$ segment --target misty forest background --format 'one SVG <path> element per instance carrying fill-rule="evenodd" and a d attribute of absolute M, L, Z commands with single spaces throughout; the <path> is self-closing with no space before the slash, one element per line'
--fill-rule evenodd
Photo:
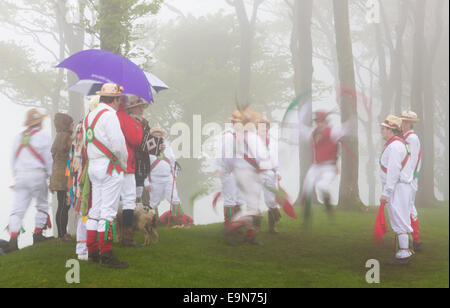
<path fill-rule="evenodd" d="M 78 80 L 70 71 L 54 69 L 55 64 L 83 49 L 100 48 L 128 57 L 166 82 L 171 88 L 155 95 L 155 103 L 145 111 L 151 125 L 158 125 L 168 130 L 173 123 L 183 122 L 192 127 L 193 114 L 202 114 L 202 123 L 213 122 L 224 123 L 236 106 L 236 100 L 252 103 L 251 107 L 261 112 L 274 122 L 280 124 L 285 111 L 294 97 L 301 96 L 300 105 L 312 103 L 313 111 L 322 108 L 337 111 L 333 116 L 335 122 L 353 119 L 353 134 L 343 140 L 359 162 L 343 151 L 340 165 L 339 208 L 358 208 L 363 205 L 377 205 L 379 196 L 378 159 L 384 143 L 380 136 L 379 125 L 389 113 L 400 115 L 401 110 L 412 109 L 422 121 L 416 126 L 424 151 L 417 206 L 430 208 L 436 200 L 448 200 L 449 80 L 448 0 L 338 0 L 257 0 L 253 1 L 233 0 L 216 1 L 221 10 L 199 17 L 183 13 L 176 5 L 181 1 L 105 0 L 44 1 L 36 0 L 0 1 L 0 27 L 20 37 L 29 37 L 29 44 L 18 38 L 0 37 L 0 97 L 5 101 L 26 106 L 36 106 L 45 110 L 52 116 L 58 112 L 67 112 L 78 122 L 84 115 L 84 96 L 66 90 Z M 188 200 L 202 187 L 207 187 L 211 195 L 218 186 L 214 173 L 208 172 L 205 159 L 180 159 L 182 170 L 178 184 L 185 211 L 192 216 L 194 210 Z M 298 165 L 294 177 L 299 188 L 310 161 L 310 147 L 300 146 L 299 150 L 280 155 L 284 171 L 292 164 Z M 163 7 L 178 16 L 164 22 L 156 18 Z"/>

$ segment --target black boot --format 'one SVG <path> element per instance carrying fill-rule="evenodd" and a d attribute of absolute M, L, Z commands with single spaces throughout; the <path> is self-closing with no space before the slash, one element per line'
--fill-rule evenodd
<path fill-rule="evenodd" d="M 3 249 L 4 253 L 9 253 L 18 250 L 18 239 L 17 237 L 15 238 L 10 240 L 7 247 Z"/>
<path fill-rule="evenodd" d="M 100 261 L 100 266 L 114 268 L 128 268 L 129 266 L 127 262 L 120 261 L 113 253 L 111 250 L 107 252 L 101 254 Z"/>
<path fill-rule="evenodd" d="M 45 237 L 42 233 L 42 231 L 38 233 L 34 233 L 33 236 L 33 244 L 40 242 L 41 242 L 51 239 L 51 237 Z"/>
<path fill-rule="evenodd" d="M 88 252 L 88 264 L 99 264 L 100 262 L 100 256 L 98 248 L 97 250 L 90 252 Z"/>

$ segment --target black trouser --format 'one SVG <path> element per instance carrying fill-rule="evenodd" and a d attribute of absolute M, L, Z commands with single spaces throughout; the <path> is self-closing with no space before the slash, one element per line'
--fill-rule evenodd
<path fill-rule="evenodd" d="M 62 238 L 67 234 L 68 214 L 69 208 L 66 204 L 66 191 L 57 191 L 58 209 L 57 207 L 56 217 L 56 221 L 58 232 L 58 238 Z"/>

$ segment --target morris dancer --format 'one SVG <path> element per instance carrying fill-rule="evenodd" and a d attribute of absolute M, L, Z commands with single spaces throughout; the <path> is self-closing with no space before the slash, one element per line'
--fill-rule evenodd
<path fill-rule="evenodd" d="M 134 148 L 139 146 L 142 140 L 142 135 L 143 131 L 139 122 L 128 114 L 125 110 L 137 106 L 144 104 L 148 105 L 149 104 L 136 97 L 133 97 L 128 104 L 125 100 L 121 104 L 117 113 L 118 118 L 121 126 L 122 131 L 125 137 L 128 153 L 128 157 L 126 171 L 122 188 L 121 196 L 122 202 L 123 228 L 122 232 L 121 245 L 128 247 L 139 247 L 141 246 L 134 241 L 134 232 L 133 225 L 134 211 L 136 207 L 136 201 L 137 197 L 136 190 L 135 167 Z"/>
<path fill-rule="evenodd" d="M 128 153 L 125 139 L 116 113 L 120 104 L 123 88 L 117 84 L 107 83 L 102 86 L 101 91 L 96 93 L 100 96 L 100 105 L 86 116 L 83 124 L 88 158 L 88 173 L 92 188 L 92 207 L 89 212 L 87 224 L 87 243 L 90 263 L 98 263 L 102 266 L 117 268 L 123 268 L 128 267 L 128 263 L 120 261 L 112 252 L 112 242 L 115 237 L 115 229 L 113 221 L 117 214 L 125 170 L 123 166 L 127 166 Z M 100 240 L 97 242 L 97 235 Z"/>
<path fill-rule="evenodd" d="M 420 236 L 418 213 L 415 204 L 415 198 L 418 187 L 418 173 L 421 167 L 421 158 L 422 154 L 421 145 L 419 138 L 413 129 L 413 125 L 419 121 L 417 114 L 411 111 L 405 111 L 401 114 L 403 137 L 408 144 L 411 155 L 411 157 L 408 163 L 408 168 L 410 172 L 408 181 L 410 181 L 412 186 L 411 205 L 411 225 L 413 229 L 412 237 L 413 239 L 413 247 L 414 251 L 422 251 L 422 244 Z"/>
<path fill-rule="evenodd" d="M 88 249 L 86 244 L 87 238 L 87 232 L 86 225 L 88 217 L 88 212 L 92 205 L 90 194 L 91 186 L 86 173 L 83 179 L 83 171 L 86 167 L 87 157 L 83 127 L 84 123 L 82 119 L 75 129 L 72 144 L 72 149 L 70 155 L 70 175 L 72 179 L 72 196 L 70 200 L 70 204 L 74 208 L 78 218 L 77 223 L 76 242 L 77 240 L 76 251 L 79 260 L 88 261 Z M 93 111 L 99 105 L 99 95 L 95 95 L 90 97 L 88 106 L 89 112 Z M 83 194 L 86 196 L 84 201 Z"/>
<path fill-rule="evenodd" d="M 36 207 L 37 211 L 35 221 L 35 227 L 33 235 L 33 242 L 35 243 L 43 241 L 47 239 L 42 233 L 47 227 L 51 228 L 49 213 L 47 180 L 52 171 L 52 158 L 51 154 L 52 138 L 48 133 L 42 130 L 42 122 L 46 115 L 42 114 L 36 109 L 32 108 L 26 113 L 26 120 L 24 124 L 27 128 L 15 138 L 13 145 L 12 162 L 12 168 L 15 182 L 12 187 L 14 190 L 14 200 L 12 212 L 10 216 L 8 228 L 10 235 L 10 240 L 5 252 L 10 252 L 18 249 L 18 238 L 22 225 L 22 221 L 30 204 L 32 199 L 36 199 Z"/>
<path fill-rule="evenodd" d="M 260 174 L 262 182 L 262 186 L 264 194 L 265 203 L 269 210 L 268 214 L 269 232 L 273 234 L 279 234 L 275 227 L 275 223 L 281 219 L 280 211 L 279 207 L 277 203 L 275 194 L 266 187 L 269 187 L 276 191 L 278 185 L 277 184 L 281 179 L 278 166 L 277 160 L 273 160 L 273 164 L 275 168 L 271 169 L 262 170 Z M 264 143 L 272 159 L 277 158 L 277 154 L 278 155 L 275 142 L 271 139 L 269 135 L 270 125 L 270 121 L 262 117 L 257 120 L 257 128 L 258 134 Z"/>
<path fill-rule="evenodd" d="M 163 198 L 170 202 L 170 214 L 176 218 L 183 216 L 180 198 L 179 200 L 176 184 L 175 156 L 170 146 L 166 146 L 164 142 L 159 156 L 149 155 L 151 164 L 149 177 L 145 182 L 145 189 L 150 192 L 150 207 L 156 210 L 158 218 L 159 214 L 157 209 Z M 161 129 L 157 127 L 153 127 L 150 132 L 152 136 L 161 138 L 165 136 L 165 132 Z"/>
<path fill-rule="evenodd" d="M 244 202 L 242 198 L 242 194 L 237 186 L 236 180 L 232 172 L 232 163 L 233 159 L 236 159 L 235 137 L 236 133 L 235 127 L 239 123 L 241 123 L 239 111 L 235 111 L 230 119 L 232 126 L 222 133 L 221 144 L 222 157 L 218 159 L 218 165 L 220 169 L 220 177 L 222 185 L 222 194 L 224 202 L 224 224 L 225 228 L 228 227 L 232 220 L 240 210 Z"/>
<path fill-rule="evenodd" d="M 337 175 L 338 145 L 340 139 L 346 135 L 349 130 L 349 122 L 343 124 L 340 128 L 334 127 L 330 127 L 327 119 L 329 114 L 328 112 L 320 111 L 315 112 L 315 128 L 306 125 L 306 117 L 310 112 L 306 103 L 301 109 L 299 113 L 299 134 L 301 139 L 312 142 L 313 148 L 313 163 L 309 169 L 305 177 L 303 187 L 303 196 L 305 204 L 305 218 L 308 219 L 310 215 L 311 205 L 311 196 L 315 188 L 319 202 L 323 202 L 328 212 L 331 213 L 332 209 L 330 202 L 330 185 Z"/>
<path fill-rule="evenodd" d="M 408 176 L 408 170 L 404 168 L 409 160 L 409 153 L 407 144 L 401 136 L 401 119 L 390 114 L 381 125 L 381 134 L 386 143 L 380 159 L 380 176 L 383 187 L 380 203 L 385 204 L 388 210 L 390 224 L 398 239 L 399 249 L 394 259 L 387 262 L 388 265 L 405 265 L 409 263 L 412 253 L 409 249 L 409 235 L 413 230 L 411 226 L 410 211 L 410 206 L 411 192 L 412 188 L 410 184 L 401 181 Z"/>
<path fill-rule="evenodd" d="M 249 244 L 256 245 L 263 245 L 255 239 L 255 224 L 261 216 L 259 208 L 259 195 L 261 191 L 261 181 L 259 177 L 259 173 L 261 169 L 272 169 L 270 158 L 269 154 L 264 144 L 256 133 L 256 129 L 255 124 L 257 119 L 260 118 L 260 114 L 248 109 L 239 112 L 239 118 L 244 127 L 236 129 L 235 139 L 236 147 L 236 158 L 230 161 L 232 171 L 238 186 L 242 193 L 247 206 L 245 210 L 241 211 L 233 220 L 228 229 L 227 236 L 232 235 L 235 230 L 241 227 L 246 227 L 246 235 L 244 241 Z M 234 244 L 229 239 L 228 244 Z"/>

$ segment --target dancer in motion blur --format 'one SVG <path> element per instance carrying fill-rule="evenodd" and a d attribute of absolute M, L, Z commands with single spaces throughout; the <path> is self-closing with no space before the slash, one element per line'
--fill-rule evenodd
<path fill-rule="evenodd" d="M 302 192 L 302 199 L 305 205 L 304 214 L 306 222 L 310 222 L 311 210 L 311 199 L 314 188 L 319 202 L 323 202 L 326 208 L 328 213 L 332 214 L 332 206 L 330 202 L 330 185 L 337 175 L 338 146 L 340 139 L 349 132 L 350 122 L 346 122 L 340 127 L 330 127 L 328 120 L 329 112 L 321 111 L 315 111 L 314 118 L 315 127 L 308 127 L 306 119 L 308 115 L 311 115 L 311 104 L 304 104 L 299 113 L 299 136 L 301 140 L 310 142 L 312 144 L 313 156 L 313 162 L 305 177 Z"/>
<path fill-rule="evenodd" d="M 42 122 L 46 115 L 42 114 L 36 109 L 32 108 L 27 112 L 25 124 L 27 128 L 16 137 L 13 145 L 12 162 L 13 173 L 15 182 L 12 187 L 14 190 L 14 200 L 12 212 L 10 216 L 8 228 L 10 235 L 9 245 L 4 251 L 8 253 L 18 249 L 18 239 L 19 233 L 22 227 L 22 221 L 28 209 L 32 199 L 36 199 L 36 208 L 35 227 L 33 235 L 33 243 L 44 241 L 48 238 L 43 235 L 43 231 L 48 227 L 51 228 L 49 213 L 47 179 L 51 176 L 53 160 L 51 154 L 52 138 L 46 131 L 42 130 Z"/>

